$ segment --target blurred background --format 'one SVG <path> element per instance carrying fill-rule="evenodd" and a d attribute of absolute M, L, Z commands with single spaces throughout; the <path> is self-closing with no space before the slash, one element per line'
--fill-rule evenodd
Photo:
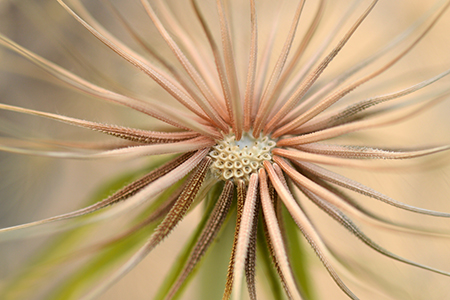
<path fill-rule="evenodd" d="M 96 84 L 111 90 L 151 101 L 172 101 L 170 97 L 147 77 L 103 45 L 91 35 L 53 0 L 0 0 L 0 33 L 29 50 Z M 141 172 L 155 161 L 148 158 L 129 160 L 118 159 L 86 160 L 55 158 L 1 151 L 0 156 L 0 227 L 7 227 L 41 219 L 84 207 L 122 176 Z M 302 204 L 338 261 L 336 269 L 351 289 L 362 299 L 450 299 L 450 278 L 406 265 L 380 255 L 360 242 L 306 199 L 302 199 Z M 152 130 L 174 130 L 170 126 L 129 109 L 101 101 L 69 87 L 2 45 L 0 51 L 0 103 L 8 104 L 100 122 Z M 64 285 L 65 279 L 96 255 L 92 251 L 61 263 L 55 258 L 49 263 L 39 264 L 39 259 L 65 233 L 46 234 L 0 242 L 0 289 L 11 291 L 5 299 L 46 299 L 50 290 Z M 438 211 L 450 212 L 450 162 L 448 152 L 409 162 L 383 162 L 395 169 L 379 172 L 337 168 L 332 169 L 404 203 Z M 372 199 L 348 192 L 362 206 L 389 221 L 427 229 L 431 234 L 421 234 L 380 226 L 365 220 L 352 218 L 369 237 L 392 252 L 418 262 L 450 272 L 450 220 L 418 215 L 400 210 Z M 383 47 L 435 7 L 441 7 L 445 1 L 415 0 L 380 1 L 319 81 L 318 88 Z M 370 97 L 397 91 L 432 77 L 450 68 L 449 44 L 450 12 L 445 14 L 420 43 L 406 56 L 385 73 L 354 91 L 331 109 Z M 21 149 L 51 149 L 55 146 L 62 150 L 85 143 L 114 147 L 115 139 L 102 134 L 40 118 L 12 112 L 0 111 L 0 144 Z M 450 144 L 450 101 L 447 100 L 420 115 L 393 126 L 350 134 L 334 142 L 392 148 L 410 148 Z M 198 222 L 203 208 L 199 206 L 179 225 L 170 237 L 136 268 L 104 294 L 99 299 L 152 299 L 170 268 L 177 263 L 177 256 Z M 234 222 L 232 218 L 202 264 L 201 269 L 181 299 L 220 299 L 223 290 L 233 234 Z M 276 5 L 272 0 L 257 1 L 260 50 L 265 49 L 273 26 L 278 22 L 269 72 L 273 66 L 287 34 L 298 1 L 285 0 Z M 227 3 L 235 46 L 236 62 L 241 80 L 246 76 L 250 23 L 248 2 L 231 0 Z M 156 51 L 175 65 L 179 66 L 137 1 L 117 1 L 112 1 L 117 9 Z M 168 0 L 166 4 L 187 33 L 187 37 L 174 36 L 178 40 L 191 39 L 207 61 L 212 63 L 213 59 L 189 1 Z M 136 216 L 136 212 L 95 224 L 60 250 L 68 255 L 100 239 L 111 237 Z M 304 254 L 316 299 L 348 299 L 334 283 L 306 242 Z M 300 64 L 299 69 L 314 55 L 323 40 L 333 29 L 354 1 L 327 1 L 321 22 Z M 84 6 L 94 18 L 125 43 L 140 53 L 144 53 L 132 39 L 106 1 L 83 1 Z M 430 99 L 450 89 L 450 79 L 444 79 L 398 102 Z M 351 82 L 385 64 L 403 49 L 424 29 L 422 25 L 409 39 L 376 62 L 350 78 Z M 298 46 L 319 4 L 315 0 L 306 2 L 293 48 Z M 330 51 L 371 1 L 362 0 L 326 49 Z M 218 38 L 217 13 L 213 1 L 200 1 L 201 7 L 214 33 Z M 265 278 L 261 271 L 257 280 L 261 299 L 270 299 Z M 74 8 L 80 8 L 78 1 L 66 1 Z M 161 1 L 152 1 L 159 8 Z"/>

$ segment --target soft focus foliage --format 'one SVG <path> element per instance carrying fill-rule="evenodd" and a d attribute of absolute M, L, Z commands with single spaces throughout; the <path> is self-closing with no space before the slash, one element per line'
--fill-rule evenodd
<path fill-rule="evenodd" d="M 47 149 L 60 154 L 76 149 L 75 153 L 83 155 L 100 146 L 104 149 L 113 149 L 122 144 L 115 137 L 39 117 L 1 110 L 0 117 L 0 167 L 0 228 L 31 222 L 79 209 L 100 200 L 149 171 L 172 159 L 172 154 L 144 157 L 118 157 L 88 160 L 30 155 Z M 155 224 L 105 250 L 98 250 L 98 244 L 120 235 L 158 208 L 182 182 L 172 186 L 149 205 L 91 223 L 86 217 L 43 226 L 23 236 L 0 236 L 0 299 L 61 299 L 78 298 L 132 255 L 154 231 Z M 92 83 L 121 94 L 161 103 L 184 113 L 189 112 L 146 75 L 121 58 L 95 38 L 54 0 L 0 0 L 0 34 Z M 450 297 L 450 278 L 392 260 L 367 247 L 302 195 L 300 203 L 333 255 L 335 269 L 351 290 L 361 299 L 445 299 Z M 98 122 L 156 131 L 175 131 L 175 127 L 128 108 L 100 100 L 68 86 L 6 47 L 0 46 L 0 103 Z M 447 1 L 402 0 L 398 1 L 381 0 L 322 75 L 311 93 L 331 82 L 355 65 L 380 50 L 409 28 L 415 29 L 397 48 L 349 78 L 342 86 L 346 86 L 386 64 L 414 41 L 430 22 L 422 24 L 417 29 L 412 25 L 442 8 Z M 397 255 L 450 273 L 450 220 L 408 212 L 348 190 L 348 195 L 362 207 L 386 222 L 374 222 L 367 218 L 351 218 L 371 239 Z M 398 201 L 431 210 L 450 213 L 450 168 L 449 151 L 410 160 L 377 160 L 372 165 L 380 170 L 326 166 L 330 170 L 357 181 Z M 194 241 L 223 188 L 223 183 L 204 182 L 211 190 L 203 203 L 194 202 L 194 208 L 167 239 L 133 270 L 104 293 L 98 299 L 159 299 L 181 269 L 180 263 L 194 246 Z M 346 96 L 325 113 L 365 99 L 398 91 L 434 77 L 450 68 L 450 17 L 448 11 L 415 48 L 391 68 Z M 450 98 L 421 113 L 391 126 L 360 131 L 337 137 L 329 144 L 362 145 L 393 149 L 420 149 L 450 144 Z M 140 1 L 82 1 L 94 18 L 132 49 L 143 55 L 146 49 L 134 40 L 109 3 L 119 11 L 144 41 L 185 76 L 187 75 L 144 11 Z M 237 207 L 234 201 L 216 240 L 188 282 L 180 299 L 218 299 L 222 297 L 233 238 Z M 333 281 L 283 208 L 288 247 L 294 274 L 310 299 L 349 299 Z M 267 82 L 289 31 L 299 1 L 257 1 L 259 64 L 263 61 L 264 51 L 273 47 L 266 69 L 258 69 L 255 82 Z M 314 56 L 329 33 L 335 35 L 320 57 L 326 56 L 372 1 L 327 1 L 320 24 L 293 73 L 298 74 L 310 58 Z M 169 30 L 177 43 L 193 41 L 199 52 L 189 54 L 187 58 L 209 61 L 203 74 L 212 74 L 206 79 L 220 95 L 221 88 L 207 40 L 188 0 L 165 0 L 187 35 L 181 36 Z M 250 1 L 225 1 L 233 39 L 236 69 L 239 82 L 246 82 L 250 41 Z M 257 287 L 261 300 L 285 295 L 272 265 L 260 224 L 258 239 Z M 425 88 L 394 101 L 398 105 L 430 100 L 449 91 L 450 80 L 447 76 Z M 296 50 L 314 17 L 319 1 L 306 1 L 292 48 Z M 221 39 L 216 2 L 199 0 L 199 5 L 219 47 Z M 79 0 L 66 1 L 76 12 L 82 12 Z M 164 15 L 160 0 L 153 0 L 157 14 Z M 353 3 L 359 3 L 349 16 L 345 15 Z M 344 15 L 343 27 L 333 32 Z M 93 149 L 83 149 L 82 145 L 90 145 Z M 391 108 L 390 103 L 380 107 Z"/>

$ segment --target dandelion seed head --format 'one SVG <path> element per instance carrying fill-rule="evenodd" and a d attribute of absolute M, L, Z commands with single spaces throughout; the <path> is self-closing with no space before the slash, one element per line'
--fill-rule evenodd
<path fill-rule="evenodd" d="M 272 162 L 272 149 L 274 149 L 276 145 L 276 141 L 271 139 L 267 136 L 261 136 L 256 138 L 250 133 L 244 132 L 243 136 L 238 142 L 234 134 L 230 134 L 226 136 L 215 145 L 209 153 L 209 156 L 212 158 L 211 171 L 218 179 L 226 181 L 229 180 L 243 180 L 247 185 L 251 175 L 257 173 L 258 169 L 263 168 L 263 162 L 266 161 Z"/>

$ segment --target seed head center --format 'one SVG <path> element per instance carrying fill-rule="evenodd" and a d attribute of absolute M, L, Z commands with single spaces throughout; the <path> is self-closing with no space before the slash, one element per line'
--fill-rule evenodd
<path fill-rule="evenodd" d="M 209 155 L 213 160 L 211 166 L 212 173 L 217 177 L 223 180 L 237 180 L 241 179 L 248 183 L 250 175 L 257 172 L 257 170 L 263 167 L 263 161 L 271 161 L 272 157 L 271 150 L 276 146 L 276 142 L 265 136 L 255 138 L 249 133 L 244 133 L 242 139 L 238 141 L 235 140 L 235 135 L 231 134 L 226 136 L 214 146 Z"/>

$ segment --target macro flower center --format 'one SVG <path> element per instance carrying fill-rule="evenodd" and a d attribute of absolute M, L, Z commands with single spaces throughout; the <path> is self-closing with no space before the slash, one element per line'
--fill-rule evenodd
<path fill-rule="evenodd" d="M 254 138 L 252 134 L 245 132 L 240 140 L 236 141 L 234 134 L 227 135 L 213 147 L 209 154 L 209 155 L 213 160 L 211 166 L 212 173 L 219 178 L 223 180 L 243 180 L 247 184 L 251 174 L 256 172 L 263 167 L 263 162 L 272 160 L 271 150 L 277 145 L 275 141 L 266 136 L 262 136 L 258 138 Z"/>

